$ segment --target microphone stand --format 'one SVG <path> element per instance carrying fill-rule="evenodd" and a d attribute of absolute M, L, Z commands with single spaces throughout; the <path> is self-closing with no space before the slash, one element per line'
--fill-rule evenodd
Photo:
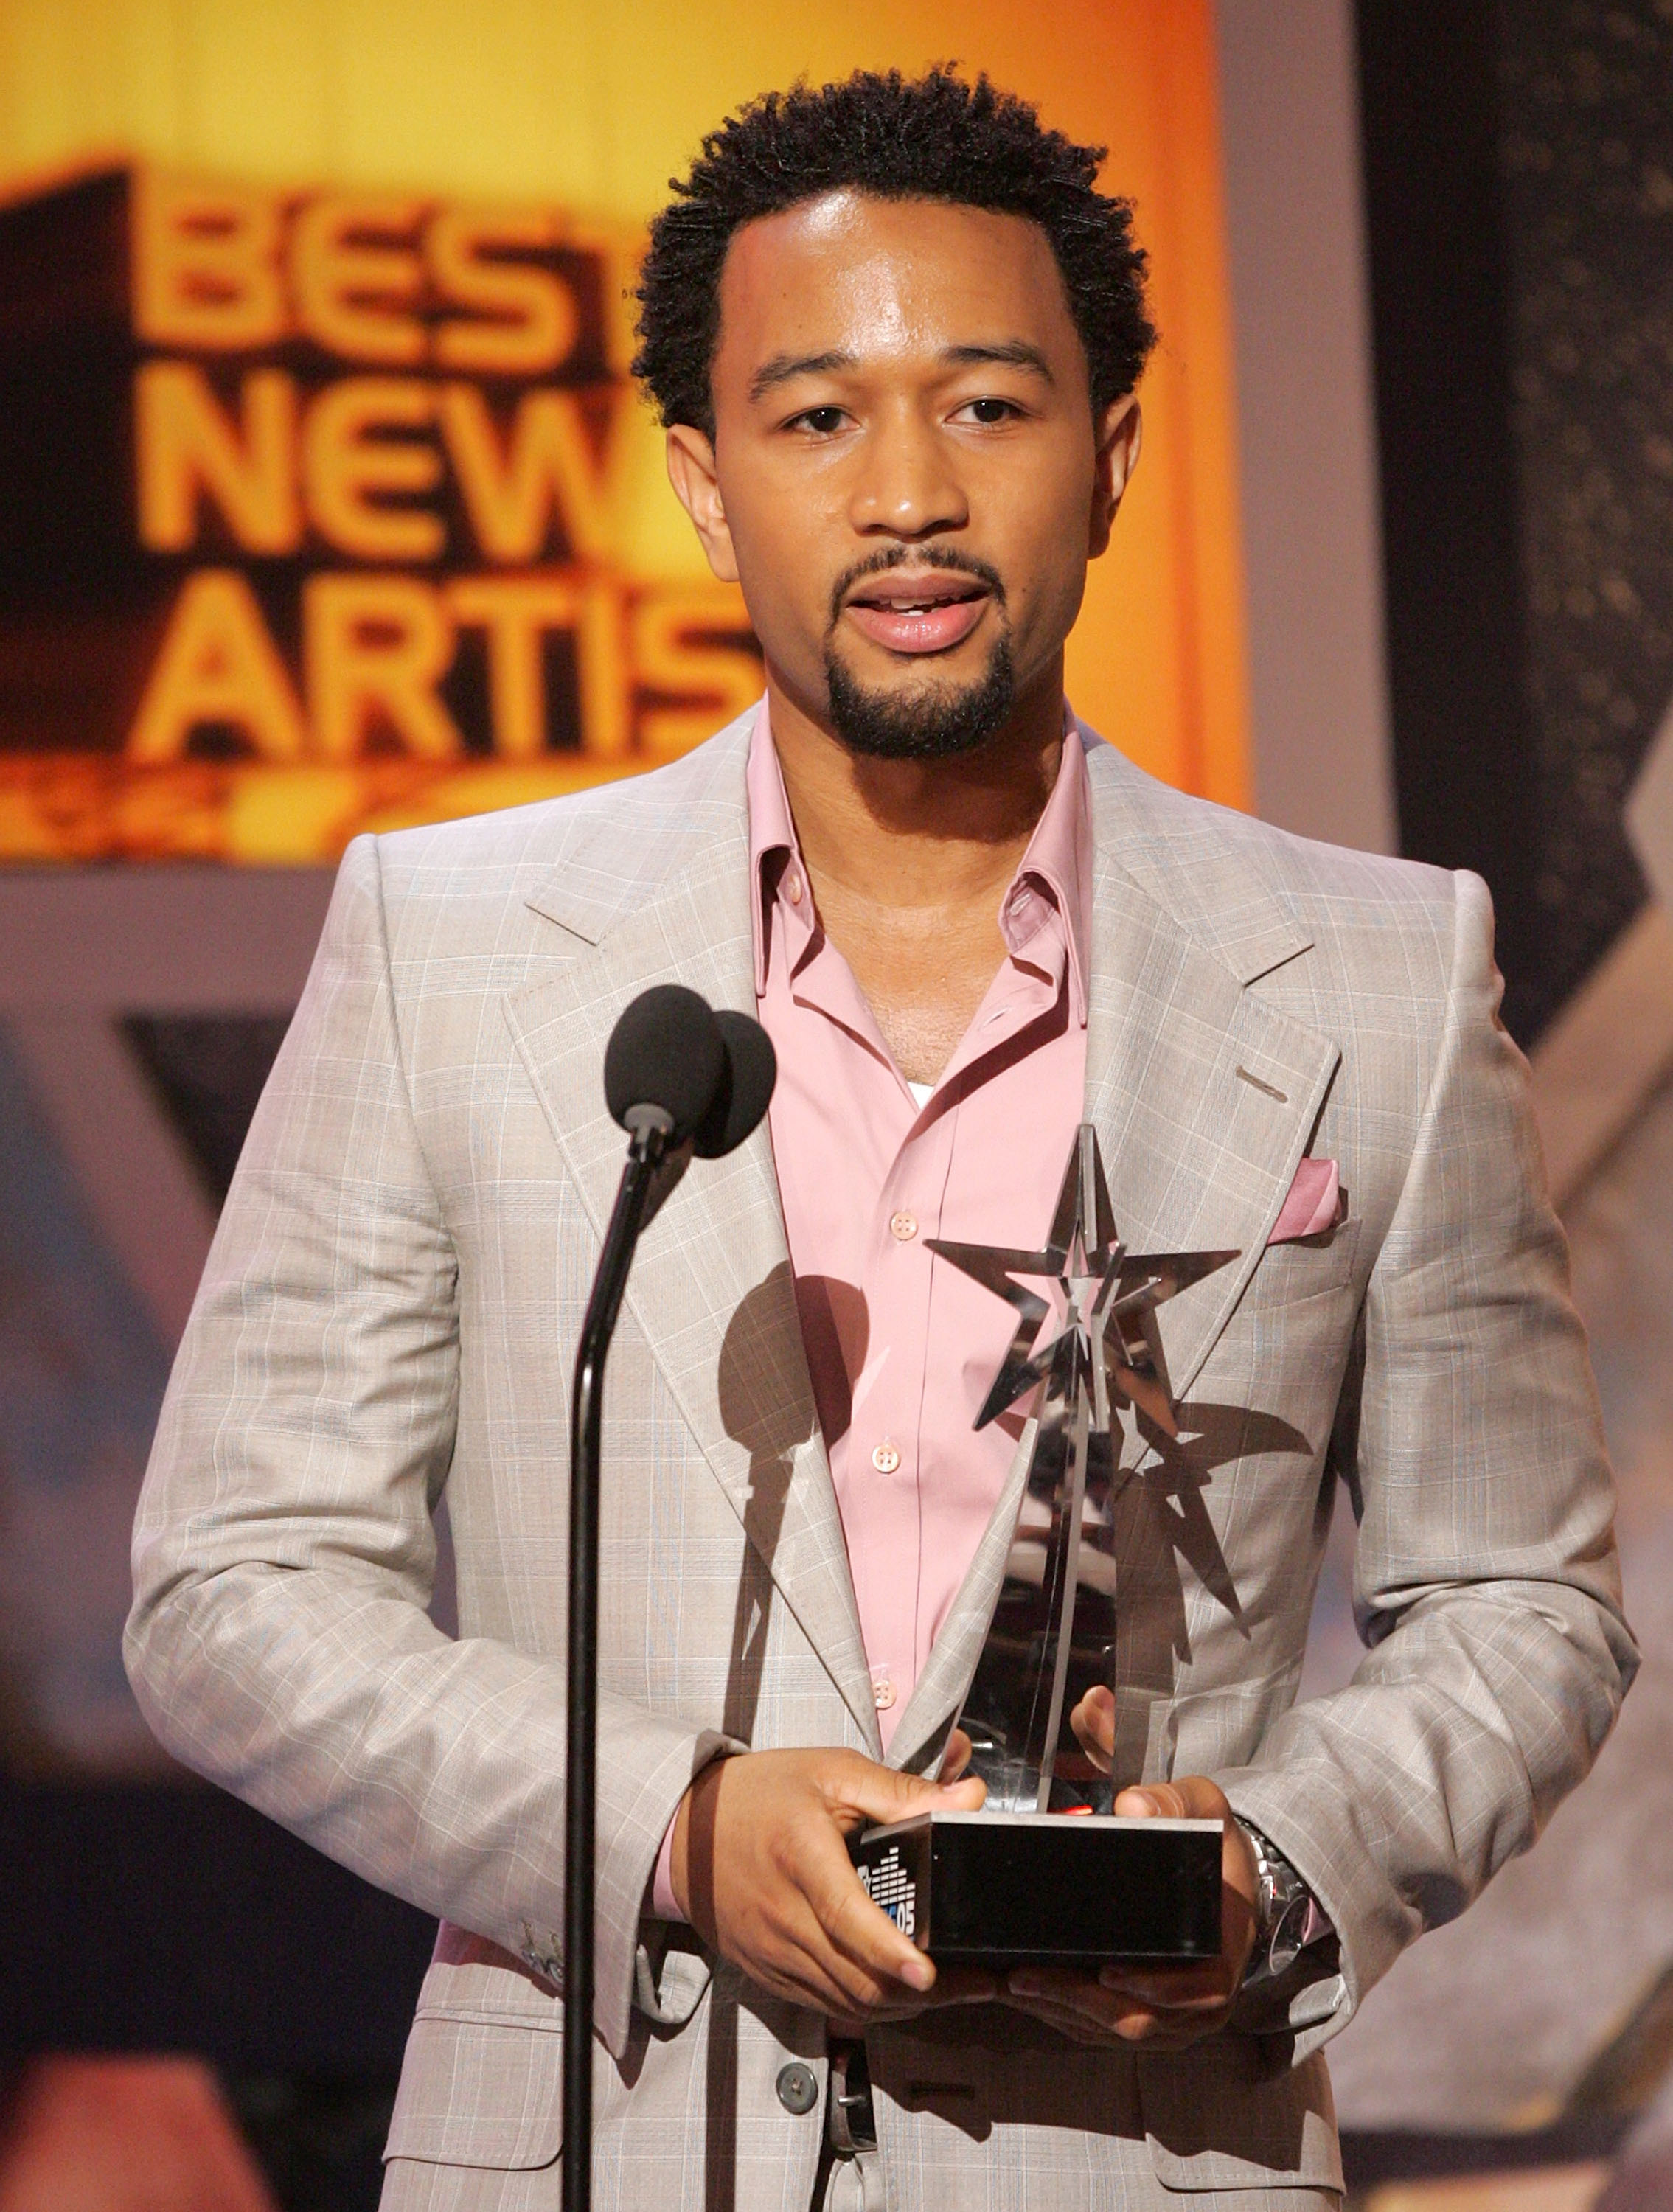
<path fill-rule="evenodd" d="M 674 1123 L 663 1109 L 640 1105 L 625 1116 L 630 1136 L 629 1156 L 608 1226 L 580 1337 L 572 1392 L 568 1644 L 568 1708 L 564 1930 L 563 2212 L 591 2212 L 596 1817 L 596 1738 L 599 1469 L 605 1365 L 639 1234 L 643 1228 Z"/>

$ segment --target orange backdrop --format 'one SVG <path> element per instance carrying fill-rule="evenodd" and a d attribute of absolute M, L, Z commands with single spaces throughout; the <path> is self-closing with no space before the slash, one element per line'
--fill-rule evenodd
<path fill-rule="evenodd" d="M 719 723 L 757 682 L 736 605 L 715 591 L 662 474 L 660 432 L 623 381 L 630 338 L 620 297 L 643 224 L 708 126 L 768 85 L 953 57 L 1037 100 L 1049 122 L 1110 147 L 1105 184 L 1135 198 L 1164 342 L 1145 382 L 1146 456 L 1069 646 L 1070 693 L 1080 712 L 1144 765 L 1183 787 L 1241 805 L 1248 792 L 1229 335 L 1209 0 L 1068 0 L 1033 11 L 1006 0 L 851 0 L 841 11 L 743 0 L 9 0 L 0 38 L 0 251 L 13 307 L 0 315 L 0 359 L 57 407 L 38 446 L 43 520 L 16 522 L 0 577 L 0 859 L 218 856 L 265 863 L 328 860 L 356 830 L 515 801 L 645 766 Z M 237 295 L 186 264 L 260 235 L 271 249 L 272 290 L 240 337 L 223 313 Z M 127 254 L 112 294 L 61 301 L 119 231 Z M 524 316 L 524 352 L 500 362 L 471 314 Z M 340 257 L 392 255 L 357 295 Z M 94 473 L 63 495 L 82 520 L 59 528 L 53 484 L 78 468 Z M 490 297 L 508 269 L 526 272 L 521 311 Z M 402 354 L 400 289 L 411 282 L 417 350 Z M 74 386 L 88 379 L 85 431 Z"/>

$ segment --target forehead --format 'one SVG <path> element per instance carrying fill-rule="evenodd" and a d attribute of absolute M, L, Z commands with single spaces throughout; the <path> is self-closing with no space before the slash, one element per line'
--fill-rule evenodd
<path fill-rule="evenodd" d="M 717 362 L 747 374 L 768 356 L 846 351 L 866 356 L 899 349 L 1023 338 L 1052 356 L 1080 349 L 1061 275 L 1043 230 L 1025 216 L 931 200 L 885 200 L 844 188 L 743 226 L 731 241 L 721 283 L 721 335 Z"/>

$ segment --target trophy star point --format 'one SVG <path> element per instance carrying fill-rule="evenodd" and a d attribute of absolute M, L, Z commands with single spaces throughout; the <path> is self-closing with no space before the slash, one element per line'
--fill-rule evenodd
<path fill-rule="evenodd" d="M 1234 1250 L 1131 1255 L 1111 1223 L 1095 1132 L 1083 1126 L 1071 1153 L 1047 1245 L 1036 1251 L 928 1238 L 926 1247 L 1011 1305 L 1019 1317 L 1013 1338 L 974 1425 L 981 1429 L 1031 1389 L 1045 1384 L 1059 1346 L 1068 1337 L 1077 1340 L 1085 1379 L 1092 1380 L 1095 1396 L 1110 1408 L 1131 1404 L 1173 1434 L 1178 1434 L 1168 1394 L 1156 1374 L 1134 1365 L 1135 1348 L 1125 1343 L 1122 1320 L 1146 1322 L 1157 1307 L 1241 1255 Z M 1106 1354 L 1106 1337 L 1113 1323 L 1115 1340 Z M 1088 1247 L 1088 1227 L 1100 1241 Z"/>

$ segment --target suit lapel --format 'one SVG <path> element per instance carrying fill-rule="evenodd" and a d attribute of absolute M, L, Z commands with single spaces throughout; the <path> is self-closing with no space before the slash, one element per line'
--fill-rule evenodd
<path fill-rule="evenodd" d="M 1240 1258 L 1161 1308 L 1159 1323 L 1174 1396 L 1187 1395 L 1257 1265 L 1326 1096 L 1340 1054 L 1333 1042 L 1265 1003 L 1246 984 L 1307 949 L 1308 935 L 1262 890 L 1239 855 L 1196 845 L 1188 859 L 1162 848 L 1122 806 L 1122 782 L 1136 773 L 1113 756 L 1114 766 L 1094 776 L 1095 892 L 1090 963 L 1086 1112 L 1099 1131 L 1118 1231 L 1130 1249 L 1154 1251 L 1235 1248 Z M 1220 922 L 1223 941 L 1211 952 L 1201 940 L 1209 927 L 1185 928 L 1158 896 L 1173 870 L 1187 871 L 1190 906 Z"/>
<path fill-rule="evenodd" d="M 843 1534 L 806 1363 L 766 1125 L 723 1161 L 697 1161 L 642 1240 L 625 1300 L 712 1469 L 789 1607 L 873 1748 L 878 1729 Z M 595 1231 L 602 1237 L 621 1174 L 625 1140 L 604 1107 L 600 1074 L 605 1044 L 623 1008 L 652 983 L 679 979 L 719 1006 L 754 1009 L 741 758 L 732 834 L 708 834 L 656 889 L 576 955 L 561 975 L 510 994 L 506 1010 L 518 1050 Z M 534 901 L 543 913 L 562 918 L 563 893 L 554 885 Z"/>
<path fill-rule="evenodd" d="M 1223 966 L 1195 946 L 1153 902 L 1125 882 L 1099 883 L 1091 951 L 1086 1115 L 1099 1129 L 1119 1233 L 1130 1249 L 1154 1251 L 1236 1248 L 1239 1260 L 1162 1307 L 1159 1320 L 1173 1395 L 1183 1399 L 1230 1318 L 1262 1252 L 1325 1095 L 1339 1055 L 1331 1042 L 1255 1000 Z M 990 1522 L 891 1745 L 890 1764 L 910 1767 L 959 1709 L 974 1674 L 1001 1590 L 1037 1425 L 1028 1423 Z"/>
<path fill-rule="evenodd" d="M 1108 747 L 1098 746 L 1088 762 L 1093 802 L 1093 909 L 1088 963 L 1086 1115 L 1098 1127 L 1119 1232 L 1131 1249 L 1237 1249 L 1239 1260 L 1161 1308 L 1160 1322 L 1173 1392 L 1184 1395 L 1228 1321 L 1260 1257 L 1313 1127 L 1340 1055 L 1331 1042 L 1263 1003 L 1245 985 L 1306 950 L 1310 939 L 1236 857 L 1206 844 L 1192 852 L 1185 880 L 1168 881 L 1184 864 L 1128 803 L 1133 784 L 1149 784 Z M 1003 1579 L 1035 1430 L 1028 1424 L 994 1515 L 891 1745 L 891 1764 L 913 1766 L 959 1709 L 979 1658 Z M 1168 890 L 1193 920 L 1189 929 L 1162 899 Z M 1125 864 L 1143 861 L 1145 883 Z"/>
<path fill-rule="evenodd" d="M 1038 1423 L 1030 1418 L 1021 1433 L 999 1501 L 891 1740 L 888 1763 L 902 1769 L 916 1768 L 926 1747 L 934 1745 L 958 1713 L 970 1685 L 1001 1590 Z"/>

